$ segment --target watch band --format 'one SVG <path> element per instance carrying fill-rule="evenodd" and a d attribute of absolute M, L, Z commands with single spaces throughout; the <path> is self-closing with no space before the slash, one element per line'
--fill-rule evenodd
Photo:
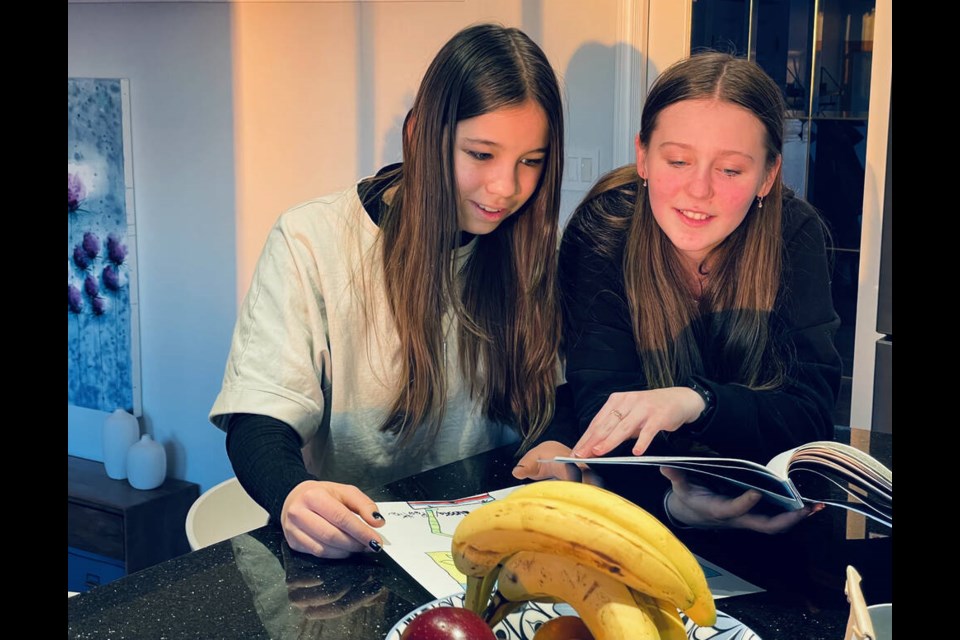
<path fill-rule="evenodd" d="M 697 422 L 703 421 L 714 409 L 716 402 L 714 393 L 693 379 L 689 379 L 686 386 L 690 388 L 700 395 L 705 404 L 705 408 L 697 418 Z"/>

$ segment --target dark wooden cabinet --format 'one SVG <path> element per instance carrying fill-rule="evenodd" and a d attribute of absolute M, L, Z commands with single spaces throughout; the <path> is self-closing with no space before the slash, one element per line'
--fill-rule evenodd
<path fill-rule="evenodd" d="M 102 463 L 68 455 L 68 590 L 83 591 L 91 587 L 156 564 L 189 551 L 185 530 L 185 518 L 190 507 L 199 495 L 199 484 L 169 478 L 158 488 L 151 490 L 136 490 L 125 480 L 115 480 L 108 477 Z"/>

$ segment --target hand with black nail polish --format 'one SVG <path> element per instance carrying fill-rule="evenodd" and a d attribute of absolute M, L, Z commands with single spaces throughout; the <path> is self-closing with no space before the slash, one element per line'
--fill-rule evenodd
<path fill-rule="evenodd" d="M 356 552 L 377 552 L 382 549 L 383 541 L 376 530 L 385 524 L 385 520 L 374 502 L 355 486 L 332 482 L 307 480 L 297 485 L 286 498 L 281 513 L 281 521 L 286 541 L 292 550 L 325 558 L 344 558 Z"/>

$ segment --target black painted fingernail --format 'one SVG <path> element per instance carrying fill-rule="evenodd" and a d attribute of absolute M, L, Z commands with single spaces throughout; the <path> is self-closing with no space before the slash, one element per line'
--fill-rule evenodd
<path fill-rule="evenodd" d="M 376 511 L 372 513 L 372 517 L 377 520 L 384 520 L 384 518 L 382 514 Z"/>
<path fill-rule="evenodd" d="M 369 543 L 370 548 L 374 551 L 379 553 L 382 549 L 382 548 L 381 544 L 375 540 L 371 540 Z"/>

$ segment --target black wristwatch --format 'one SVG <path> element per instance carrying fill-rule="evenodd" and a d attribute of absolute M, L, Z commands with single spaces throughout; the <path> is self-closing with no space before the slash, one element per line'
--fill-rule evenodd
<path fill-rule="evenodd" d="M 714 393 L 700 384 L 695 379 L 690 379 L 686 385 L 700 395 L 705 404 L 705 408 L 698 417 L 695 422 L 700 423 L 704 421 L 711 413 L 715 407 L 716 401 Z"/>

